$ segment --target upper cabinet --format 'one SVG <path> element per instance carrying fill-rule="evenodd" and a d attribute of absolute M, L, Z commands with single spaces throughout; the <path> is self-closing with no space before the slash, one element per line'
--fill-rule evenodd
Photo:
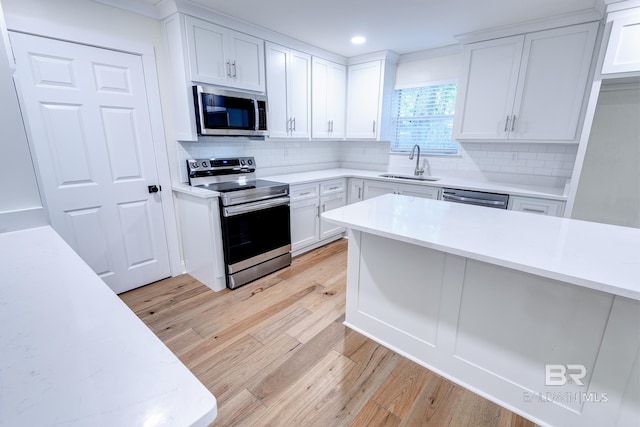
<path fill-rule="evenodd" d="M 463 47 L 463 64 L 461 81 L 459 86 L 453 137 L 458 140 L 505 140 L 529 142 L 577 142 L 579 138 L 578 127 L 599 23 L 593 22 L 516 36 L 468 44 Z"/>
<path fill-rule="evenodd" d="M 387 59 L 364 62 L 348 66 L 347 85 L 347 113 L 346 138 L 361 139 L 388 140 L 390 136 L 391 110 L 391 99 L 395 77 L 395 64 Z"/>
<path fill-rule="evenodd" d="M 268 108 L 269 132 L 271 138 L 309 138 L 311 134 L 311 56 L 279 45 L 267 42 L 266 47 L 267 89 L 269 100 Z"/>
<path fill-rule="evenodd" d="M 622 73 L 640 72 L 640 7 L 633 7 L 625 9 L 617 10 L 607 14 L 607 27 L 609 34 L 602 70 L 602 75 Z M 620 7 L 624 7 L 630 2 L 622 2 Z"/>
<path fill-rule="evenodd" d="M 342 65 L 319 58 L 313 56 L 312 66 L 312 138 L 344 138 L 345 134 L 346 84 L 346 67 Z"/>
<path fill-rule="evenodd" d="M 168 53 L 172 79 L 173 99 L 170 107 L 174 118 L 175 138 L 180 141 L 197 141 L 198 137 L 195 120 L 195 113 L 192 86 L 198 84 L 216 85 L 265 93 L 265 86 L 264 43 L 261 39 L 179 13 L 175 13 L 162 20 L 163 32 Z"/>
<path fill-rule="evenodd" d="M 190 76 L 190 81 L 261 92 L 265 90 L 264 43 L 261 39 L 228 29 L 187 15 L 185 19 Z"/>

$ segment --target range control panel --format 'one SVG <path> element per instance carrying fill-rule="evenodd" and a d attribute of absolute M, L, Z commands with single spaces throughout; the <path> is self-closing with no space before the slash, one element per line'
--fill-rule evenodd
<path fill-rule="evenodd" d="M 240 157 L 236 158 L 223 158 L 201 159 L 195 159 L 187 160 L 187 166 L 189 173 L 193 172 L 212 171 L 228 172 L 235 170 L 245 172 L 251 172 L 255 170 L 255 159 L 252 157 Z"/>

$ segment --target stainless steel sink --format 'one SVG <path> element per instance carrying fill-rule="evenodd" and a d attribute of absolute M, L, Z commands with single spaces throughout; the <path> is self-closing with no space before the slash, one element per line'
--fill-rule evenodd
<path fill-rule="evenodd" d="M 437 181 L 441 179 L 437 177 L 427 176 L 404 175 L 398 174 L 383 174 L 379 176 L 381 177 L 397 179 L 401 179 L 417 181 Z"/>

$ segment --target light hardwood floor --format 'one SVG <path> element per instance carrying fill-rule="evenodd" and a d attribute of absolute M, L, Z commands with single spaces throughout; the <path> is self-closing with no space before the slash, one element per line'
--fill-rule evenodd
<path fill-rule="evenodd" d="M 465 426 L 535 426 L 531 422 L 466 390 L 343 326 L 345 302 L 346 267 L 346 240 L 341 240 L 293 259 L 292 266 L 232 291 L 213 292 L 188 275 L 167 279 L 120 295 L 122 299 L 183 362 L 217 398 L 218 414 L 214 426 Z"/>

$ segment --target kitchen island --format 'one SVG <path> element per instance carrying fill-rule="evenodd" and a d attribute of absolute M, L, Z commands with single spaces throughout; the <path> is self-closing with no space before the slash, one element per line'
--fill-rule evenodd
<path fill-rule="evenodd" d="M 180 361 L 137 317 L 65 242 L 48 226 L 0 234 L 0 400 L 0 426 L 207 426 L 216 418 L 217 407 L 215 398 Z"/>
<path fill-rule="evenodd" d="M 640 420 L 640 230 L 635 229 L 396 195 L 386 195 L 323 213 L 324 220 L 349 228 L 346 325 L 455 382 L 541 425 L 584 426 L 636 426 Z"/>

